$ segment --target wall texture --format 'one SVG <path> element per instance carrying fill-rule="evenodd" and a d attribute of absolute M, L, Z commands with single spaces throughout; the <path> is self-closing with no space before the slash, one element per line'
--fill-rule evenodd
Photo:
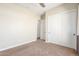
<path fill-rule="evenodd" d="M 37 38 L 37 21 L 39 20 L 39 16 L 38 16 L 32 12 L 27 9 L 20 6 L 16 4 L 0 4 L 0 51 L 3 50 L 17 46 L 23 44 L 28 43 L 32 41 L 35 41 Z"/>

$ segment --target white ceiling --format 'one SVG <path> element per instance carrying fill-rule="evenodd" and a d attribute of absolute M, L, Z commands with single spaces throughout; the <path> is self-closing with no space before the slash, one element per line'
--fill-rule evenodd
<path fill-rule="evenodd" d="M 32 11 L 38 15 L 42 15 L 42 14 L 50 9 L 60 5 L 63 3 L 44 3 L 46 7 L 45 8 L 41 7 L 39 3 L 19 3 L 19 5 L 20 5 L 27 8 Z"/>

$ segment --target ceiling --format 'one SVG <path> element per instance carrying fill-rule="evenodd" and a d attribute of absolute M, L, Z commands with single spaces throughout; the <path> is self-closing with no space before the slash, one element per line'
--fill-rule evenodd
<path fill-rule="evenodd" d="M 26 8 L 27 8 L 32 11 L 38 15 L 42 15 L 42 14 L 50 9 L 60 5 L 63 3 L 44 3 L 45 7 L 43 7 L 38 3 L 20 3 L 18 4 Z"/>

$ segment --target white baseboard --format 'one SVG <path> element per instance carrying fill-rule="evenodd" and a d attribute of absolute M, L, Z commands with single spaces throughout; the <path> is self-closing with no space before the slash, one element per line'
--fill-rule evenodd
<path fill-rule="evenodd" d="M 34 40 L 31 41 L 27 43 L 28 42 L 21 43 L 16 45 L 10 46 L 9 47 L 0 49 L 0 51 L 2 51 L 13 48 L 26 44 L 30 43 L 31 42 L 36 41 Z"/>

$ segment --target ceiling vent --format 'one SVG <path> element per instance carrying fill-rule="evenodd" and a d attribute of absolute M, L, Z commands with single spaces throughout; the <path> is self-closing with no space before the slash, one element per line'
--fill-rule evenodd
<path fill-rule="evenodd" d="M 44 3 L 43 3 L 39 3 L 41 7 L 43 7 L 44 9 L 45 5 Z"/>

